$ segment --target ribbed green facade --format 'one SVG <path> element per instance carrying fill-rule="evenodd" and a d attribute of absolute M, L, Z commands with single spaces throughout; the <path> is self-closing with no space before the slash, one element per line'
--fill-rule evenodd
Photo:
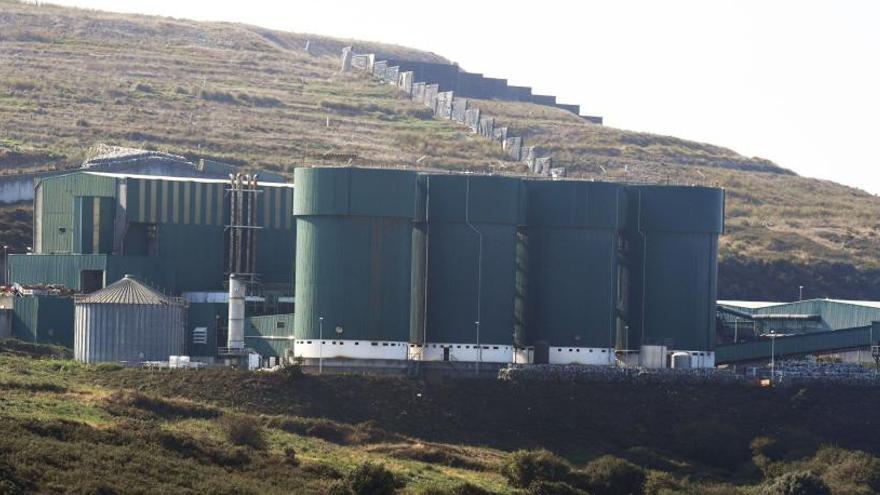
<path fill-rule="evenodd" d="M 523 222 L 524 200 L 521 179 L 505 177 L 437 174 L 427 177 L 427 272 L 426 341 L 440 343 L 469 343 L 513 345 L 516 323 L 515 311 L 517 227 Z M 478 335 L 476 321 L 480 322 Z"/>
<path fill-rule="evenodd" d="M 43 179 L 39 184 L 36 193 L 35 221 L 38 233 L 35 251 L 40 254 L 103 254 L 107 257 L 48 257 L 11 262 L 13 280 L 23 283 L 60 283 L 76 290 L 81 290 L 81 270 L 105 270 L 106 283 L 112 283 L 126 273 L 134 274 L 152 285 L 174 294 L 190 291 L 222 290 L 226 275 L 226 226 L 229 221 L 229 200 L 225 181 L 216 180 L 128 176 L 77 172 Z M 294 192 L 292 187 L 263 184 L 258 195 L 256 268 L 261 282 L 288 288 L 293 280 L 292 254 L 295 246 L 295 227 L 292 214 Z"/>
<path fill-rule="evenodd" d="M 74 329 L 74 308 L 73 299 L 69 297 L 45 296 L 27 296 L 14 299 L 14 306 L 12 326 L 13 337 L 29 342 L 59 345 L 73 349 Z"/>
<path fill-rule="evenodd" d="M 622 322 L 624 301 L 617 295 L 621 276 L 619 258 L 618 237 L 625 224 L 625 206 L 623 185 L 580 181 L 532 181 L 525 182 L 528 195 L 527 218 L 527 242 L 528 258 L 526 332 L 529 344 L 542 342 L 561 347 L 612 347 L 616 345 L 617 328 Z"/>
<path fill-rule="evenodd" d="M 324 336 L 344 340 L 409 341 L 411 307 L 413 222 L 416 215 L 416 174 L 409 171 L 341 168 L 296 169 L 295 178 L 298 192 L 294 208 L 297 229 L 295 294 L 296 300 L 295 332 L 297 340 L 318 338 L 320 331 L 319 318 L 323 318 Z"/>
<path fill-rule="evenodd" d="M 275 314 L 247 318 L 245 328 L 245 341 L 248 348 L 252 349 L 264 357 L 287 357 L 294 348 L 294 314 Z"/>
<path fill-rule="evenodd" d="M 665 345 L 671 349 L 700 351 L 713 349 L 715 341 L 715 310 L 717 290 L 717 262 L 718 236 L 724 230 L 724 191 L 717 188 L 665 186 L 641 186 L 629 188 L 629 262 L 631 277 L 630 333 L 629 348 L 637 348 L 632 344 Z"/>

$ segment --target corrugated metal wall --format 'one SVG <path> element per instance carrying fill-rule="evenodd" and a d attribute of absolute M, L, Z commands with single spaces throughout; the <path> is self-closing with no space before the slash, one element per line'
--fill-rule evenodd
<path fill-rule="evenodd" d="M 296 336 L 299 340 L 316 338 L 320 335 L 319 318 L 324 317 L 324 335 L 347 340 L 408 341 L 410 333 L 411 275 L 411 259 L 413 222 L 416 212 L 416 173 L 403 171 L 341 168 L 307 169 L 296 169 L 295 180 L 298 186 L 294 212 L 297 218 L 296 271 Z"/>
<path fill-rule="evenodd" d="M 108 362 L 118 362 L 167 361 L 170 355 L 180 355 L 184 353 L 184 305 L 176 305 L 79 304 L 75 306 L 75 331 L 74 354 L 78 361 L 89 363 Z"/>
<path fill-rule="evenodd" d="M 99 176 L 79 172 L 71 174 L 49 177 L 42 179 L 37 193 L 40 197 L 42 218 L 39 224 L 41 228 L 41 241 L 38 247 L 40 253 L 75 253 L 74 242 L 74 234 L 76 226 L 74 210 L 76 197 L 85 196 L 93 196 L 116 198 L 116 179 L 111 177 Z"/>
<path fill-rule="evenodd" d="M 68 297 L 42 296 L 28 296 L 14 299 L 14 310 L 12 322 L 12 329 L 13 337 L 30 342 L 59 345 L 69 348 L 73 347 L 74 334 L 73 315 L 73 299 Z"/>
<path fill-rule="evenodd" d="M 477 343 L 476 320 L 480 320 L 480 344 L 514 344 L 517 228 L 523 221 L 524 198 L 521 181 L 517 178 L 456 175 L 428 175 L 428 204 L 427 213 L 428 233 L 427 276 L 427 342 L 442 343 Z M 480 241 L 482 237 L 482 267 L 480 261 Z"/>
<path fill-rule="evenodd" d="M 245 328 L 245 338 L 246 346 L 265 357 L 284 357 L 288 356 L 288 350 L 292 350 L 294 346 L 294 314 L 276 314 L 251 317 L 247 318 Z"/>
<path fill-rule="evenodd" d="M 723 232 L 724 194 L 722 189 L 695 187 L 660 186 L 638 186 L 629 189 L 630 204 L 628 234 L 630 251 L 627 262 L 631 280 L 629 348 L 636 348 L 641 344 L 665 345 L 670 349 L 693 350 L 712 350 L 715 342 L 715 310 L 717 290 L 717 257 L 718 235 Z"/>
<path fill-rule="evenodd" d="M 614 347 L 616 343 L 618 266 L 617 245 L 618 232 L 624 225 L 622 186 L 614 184 L 567 181 L 527 181 L 528 195 L 528 296 L 527 339 L 530 344 L 543 341 L 553 346 L 596 347 Z"/>

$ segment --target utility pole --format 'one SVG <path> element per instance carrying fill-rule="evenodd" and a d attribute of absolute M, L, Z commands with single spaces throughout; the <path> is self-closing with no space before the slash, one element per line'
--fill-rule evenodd
<path fill-rule="evenodd" d="M 799 285 L 799 299 L 797 300 L 802 301 L 803 299 L 803 290 L 804 286 L 803 285 Z"/>
<path fill-rule="evenodd" d="M 8 245 L 3 245 L 4 255 L 4 280 L 3 278 L 4 285 L 9 285 L 9 280 L 8 257 Z"/>

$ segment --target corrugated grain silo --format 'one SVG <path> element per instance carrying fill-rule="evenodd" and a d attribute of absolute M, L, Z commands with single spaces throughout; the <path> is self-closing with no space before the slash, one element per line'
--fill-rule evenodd
<path fill-rule="evenodd" d="M 416 172 L 387 169 L 329 168 L 297 168 L 295 174 L 296 192 L 294 206 L 297 233 L 295 299 L 295 355 L 310 358 L 407 359 L 410 321 L 413 226 L 416 213 Z"/>
<path fill-rule="evenodd" d="M 184 353 L 184 332 L 185 304 L 181 299 L 166 296 L 152 289 L 127 274 L 124 278 L 99 291 L 74 298 L 74 352 L 76 360 L 87 363 L 110 362 L 126 362 L 134 364 L 145 361 L 165 361 L 172 355 L 179 355 Z"/>
<path fill-rule="evenodd" d="M 619 260 L 619 234 L 625 223 L 625 198 L 622 185 L 598 182 L 526 180 L 527 199 L 528 293 L 526 311 L 526 335 L 536 363 L 613 364 L 618 328 L 622 326 L 625 300 L 618 292 L 618 286 L 626 275 Z"/>
<path fill-rule="evenodd" d="M 419 354 L 422 360 L 512 362 L 516 320 L 515 315 L 517 231 L 523 215 L 522 181 L 511 177 L 437 174 L 427 177 L 427 262 L 426 279 L 427 295 L 425 336 Z"/>
<path fill-rule="evenodd" d="M 635 350 L 641 345 L 665 346 L 670 352 L 683 351 L 692 353 L 694 367 L 714 366 L 715 315 L 717 288 L 717 265 L 718 237 L 724 230 L 724 190 L 716 188 L 675 186 L 639 186 L 630 189 L 630 263 L 632 267 L 630 335 L 629 348 Z"/>

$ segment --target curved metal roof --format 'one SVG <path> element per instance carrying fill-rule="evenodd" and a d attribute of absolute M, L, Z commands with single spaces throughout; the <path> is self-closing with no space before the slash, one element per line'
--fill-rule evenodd
<path fill-rule="evenodd" d="M 130 275 L 126 274 L 124 278 L 100 290 L 90 294 L 78 296 L 75 302 L 79 304 L 114 304 L 137 305 L 182 305 L 181 299 L 166 296 L 142 283 Z"/>

